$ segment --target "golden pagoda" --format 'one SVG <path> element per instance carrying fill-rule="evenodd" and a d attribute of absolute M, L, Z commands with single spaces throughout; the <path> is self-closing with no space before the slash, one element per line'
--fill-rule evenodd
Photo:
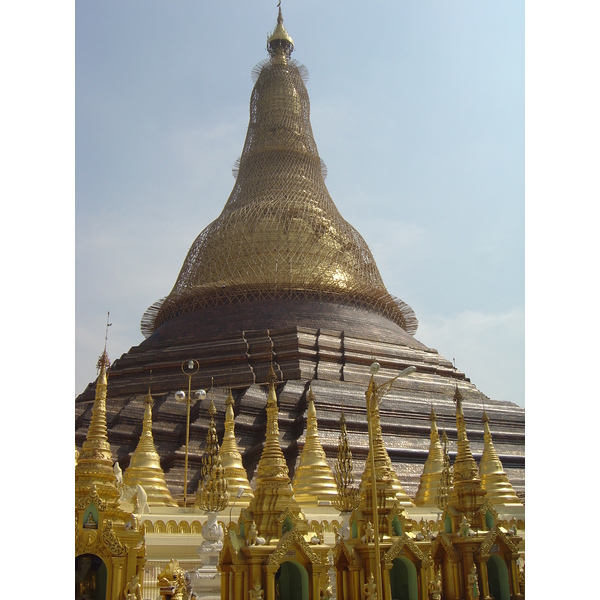
<path fill-rule="evenodd" d="M 378 387 L 372 374 L 367 393 L 371 398 L 371 413 L 370 417 L 373 436 L 373 448 L 369 450 L 361 480 L 360 488 L 361 500 L 359 508 L 368 520 L 372 522 L 373 508 L 371 490 L 372 469 L 371 464 L 374 462 L 379 513 L 379 527 L 383 532 L 386 516 L 395 504 L 403 506 L 414 506 L 413 502 L 403 488 L 394 469 L 390 458 L 383 441 L 379 408 L 379 402 L 385 393 L 391 386 L 391 381 Z M 370 459 L 373 452 L 373 461 Z"/>
<path fill-rule="evenodd" d="M 171 434 L 156 441 L 168 486 L 175 491 L 187 485 L 187 462 L 199 487 L 195 506 L 157 505 L 150 516 L 120 509 L 106 433 L 107 367 L 99 375 L 91 421 L 88 390 L 76 402 L 77 443 L 81 444 L 85 423 L 91 426 L 78 458 L 76 553 L 103 553 L 90 530 L 97 524 L 114 546 L 108 584 L 113 600 L 134 599 L 146 551 L 149 564 L 145 573 L 164 580 L 160 590 L 166 599 L 176 575 L 184 583 L 186 569 L 197 574 L 193 583 L 226 600 L 328 600 L 335 592 L 337 599 L 377 600 L 461 600 L 479 597 L 507 600 L 522 598 L 517 562 L 522 553 L 522 505 L 500 516 L 488 499 L 467 439 L 463 396 L 469 421 L 474 423 L 472 402 L 480 392 L 452 363 L 413 337 L 417 323 L 410 307 L 387 293 L 366 242 L 339 214 L 324 184 L 324 170 L 312 134 L 304 67 L 291 58 L 294 42 L 285 29 L 280 8 L 275 29 L 266 42 L 269 58 L 255 68 L 248 131 L 233 190 L 220 216 L 195 239 L 171 293 L 148 310 L 141 324 L 147 340 L 121 357 L 111 375 L 114 410 L 127 406 L 130 413 L 141 417 L 138 396 L 146 391 L 141 376 L 154 364 L 160 373 L 152 390 L 162 398 L 159 418 Z M 223 443 L 219 449 L 213 401 L 208 419 L 188 403 L 188 419 L 172 392 L 180 386 L 182 360 L 196 363 L 195 386 L 214 381 L 227 390 Z M 454 391 L 458 445 L 453 476 L 445 431 L 440 438 L 432 403 L 428 453 L 426 428 L 422 427 L 429 401 L 449 406 Z M 130 469 L 138 466 L 153 432 L 150 393 L 144 408 L 144 429 L 135 451 L 130 430 L 117 429 L 119 459 L 132 454 Z M 418 371 L 404 386 L 376 385 L 371 369 L 365 406 L 364 388 L 374 353 L 388 371 Z M 520 410 L 510 408 L 495 433 L 518 427 L 507 446 L 517 468 L 524 473 Z M 352 451 L 367 462 L 356 490 Z M 334 478 L 325 453 L 334 460 L 337 416 L 341 425 Z M 224 537 L 217 515 L 228 508 L 230 524 Z M 391 397 L 383 425 L 378 404 L 388 391 Z M 312 380 L 319 399 L 319 429 L 312 388 L 306 392 L 305 381 Z M 97 493 L 102 486 L 113 499 L 114 510 Z M 484 452 L 483 466 L 495 465 L 491 451 Z M 394 440 L 393 464 L 383 439 Z M 300 443 L 306 402 L 307 414 L 304 446 Z M 206 448 L 202 455 L 197 442 L 206 431 Z M 262 428 L 266 380 L 267 392 L 265 433 Z M 336 574 L 332 583 L 329 573 L 331 555 Z M 369 448 L 363 442 L 368 420 Z M 148 532 L 148 549 L 143 545 L 143 531 Z M 291 480 L 288 465 L 298 464 Z M 91 456 L 90 440 L 100 452 Z M 406 491 L 417 492 L 414 505 Z M 236 415 L 231 387 L 236 390 Z M 253 474 L 254 494 L 247 475 Z"/>
<path fill-rule="evenodd" d="M 279 538 L 282 532 L 279 517 L 287 511 L 295 519 L 301 519 L 301 509 L 294 497 L 287 464 L 279 443 L 278 412 L 276 389 L 277 378 L 272 367 L 268 377 L 268 395 L 266 408 L 267 420 L 265 442 L 257 469 L 254 497 L 249 505 L 248 514 L 252 516 L 258 535 L 265 538 L 268 543 L 272 538 Z"/>
<path fill-rule="evenodd" d="M 479 465 L 479 475 L 483 489 L 487 492 L 487 497 L 493 505 L 504 505 L 521 504 L 504 470 L 492 441 L 492 435 L 489 426 L 489 418 L 484 410 L 482 419 L 484 426 L 484 448 Z"/>
<path fill-rule="evenodd" d="M 234 501 L 238 506 L 245 507 L 249 504 L 254 495 L 248 480 L 247 474 L 242 462 L 242 458 L 237 446 L 235 435 L 234 406 L 234 399 L 230 388 L 226 400 L 226 409 L 223 440 L 219 451 L 224 474 L 229 492 L 229 501 L 231 505 Z M 240 488 L 242 491 L 242 495 L 238 496 Z"/>
<path fill-rule="evenodd" d="M 129 465 L 123 474 L 123 481 L 127 486 L 134 487 L 139 484 L 144 490 L 147 496 L 147 502 L 149 506 L 177 506 L 166 484 L 163 470 L 160 464 L 160 457 L 155 447 L 152 432 L 152 413 L 153 399 L 149 390 L 144 400 L 145 408 L 142 431 L 138 445 L 131 458 Z"/>
<path fill-rule="evenodd" d="M 335 501 L 338 494 L 335 480 L 319 438 L 314 394 L 309 387 L 308 396 L 306 439 L 305 444 L 300 456 L 299 464 L 296 468 L 292 485 L 294 496 L 297 502 L 308 505 L 329 504 Z"/>
<path fill-rule="evenodd" d="M 432 406 L 430 415 L 431 427 L 429 454 L 425 463 L 419 486 L 414 501 L 415 505 L 420 506 L 435 506 L 442 474 L 444 467 L 444 452 L 440 442 L 440 438 L 436 422 L 436 415 Z"/>
<path fill-rule="evenodd" d="M 116 480 L 113 465 L 113 460 L 107 433 L 106 412 L 107 382 L 107 372 L 110 367 L 110 362 L 105 348 L 97 363 L 99 373 L 96 384 L 95 398 L 92 411 L 92 417 L 87 435 L 77 459 L 75 470 L 75 499 L 79 500 L 89 495 L 93 486 L 99 496 L 111 506 L 116 506 L 120 494 L 115 484 Z"/>
<path fill-rule="evenodd" d="M 129 505 L 128 510 L 122 505 L 112 462 L 112 455 L 107 436 L 106 412 L 107 374 L 110 364 L 105 348 L 98 362 L 99 373 L 91 423 L 76 464 L 75 473 L 75 600 L 85 600 L 96 598 L 104 598 L 108 600 L 121 600 L 125 595 L 125 590 L 130 590 L 141 597 L 145 559 L 145 537 L 137 516 Z"/>
<path fill-rule="evenodd" d="M 452 517 L 453 531 L 458 531 L 461 518 L 464 517 L 472 527 L 484 529 L 483 516 L 480 510 L 485 498 L 486 493 L 482 486 L 477 465 L 473 457 L 467 436 L 466 427 L 462 403 L 463 399 L 459 389 L 456 384 L 454 398 L 456 406 L 457 442 L 457 452 L 453 466 L 453 486 L 447 502 L 454 512 Z"/>

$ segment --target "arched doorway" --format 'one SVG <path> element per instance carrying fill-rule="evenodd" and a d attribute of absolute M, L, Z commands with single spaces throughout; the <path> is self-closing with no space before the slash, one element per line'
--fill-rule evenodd
<path fill-rule="evenodd" d="M 299 563 L 295 561 L 284 561 L 280 566 L 275 577 L 275 597 L 279 600 L 309 600 L 309 579 L 307 570 Z"/>
<path fill-rule="evenodd" d="M 84 554 L 76 557 L 75 562 L 75 600 L 105 600 L 106 596 L 107 574 L 106 566 L 100 557 L 92 554 Z"/>
<path fill-rule="evenodd" d="M 501 557 L 495 555 L 491 555 L 488 561 L 487 565 L 489 588 L 490 596 L 494 598 L 494 600 L 510 600 L 510 591 L 508 571 L 507 567 L 504 561 Z"/>
<path fill-rule="evenodd" d="M 390 572 L 390 582 L 391 586 L 392 600 L 418 600 L 418 591 L 417 572 L 415 566 L 411 561 L 403 557 L 393 559 L 392 568 Z"/>

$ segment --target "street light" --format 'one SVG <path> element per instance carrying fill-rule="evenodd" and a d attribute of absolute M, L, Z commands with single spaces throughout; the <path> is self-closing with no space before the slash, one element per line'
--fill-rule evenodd
<path fill-rule="evenodd" d="M 416 367 L 412 366 L 408 367 L 402 371 L 394 378 L 376 386 L 374 377 L 379 371 L 380 367 L 379 363 L 373 362 L 370 367 L 371 378 L 366 393 L 367 415 L 371 470 L 371 489 L 372 499 L 375 552 L 376 572 L 377 599 L 382 600 L 381 562 L 379 546 L 379 529 L 377 499 L 376 479 L 372 423 L 372 415 L 373 407 L 378 405 L 381 401 L 384 395 L 391 389 L 392 385 L 396 379 L 410 375 L 416 371 Z"/>
<path fill-rule="evenodd" d="M 182 372 L 188 376 L 188 390 L 187 394 L 183 391 L 176 391 L 175 396 L 176 400 L 180 402 L 186 401 L 187 405 L 186 440 L 185 451 L 184 476 L 183 506 L 186 507 L 187 503 L 188 464 L 189 439 L 191 396 L 191 380 L 193 375 L 199 371 L 199 362 L 193 359 L 183 362 L 181 366 Z M 206 396 L 206 392 L 202 389 L 195 391 L 194 396 L 196 400 L 203 400 Z"/>

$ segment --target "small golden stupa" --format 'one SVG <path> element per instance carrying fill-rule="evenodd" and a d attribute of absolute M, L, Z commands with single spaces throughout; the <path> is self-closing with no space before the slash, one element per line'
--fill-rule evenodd
<path fill-rule="evenodd" d="M 116 480 L 113 465 L 113 459 L 107 433 L 106 410 L 107 386 L 107 372 L 111 365 L 105 348 L 97 363 L 99 373 L 96 385 L 95 397 L 89 429 L 85 440 L 80 451 L 75 469 L 75 494 L 76 500 L 87 497 L 94 486 L 99 496 L 110 505 L 115 506 L 119 498 L 120 494 L 115 484 Z"/>
<path fill-rule="evenodd" d="M 336 499 L 338 493 L 335 480 L 319 438 L 314 394 L 309 387 L 308 396 L 307 423 L 305 444 L 300 456 L 299 464 L 296 469 L 292 485 L 295 499 L 300 503 L 308 505 L 329 504 Z"/>
<path fill-rule="evenodd" d="M 414 501 L 415 505 L 420 506 L 435 506 L 442 474 L 444 467 L 444 455 L 436 422 L 436 415 L 432 406 L 430 415 L 431 427 L 429 454 L 425 463 L 419 486 Z"/>
<path fill-rule="evenodd" d="M 479 465 L 479 475 L 481 479 L 483 489 L 485 489 L 488 498 L 492 504 L 510 505 L 513 504 L 521 505 L 522 504 L 516 494 L 504 470 L 501 462 L 493 445 L 491 432 L 489 426 L 489 418 L 484 410 L 482 420 L 484 424 L 484 450 Z"/>
<path fill-rule="evenodd" d="M 160 457 L 155 447 L 152 432 L 152 413 L 153 399 L 149 390 L 144 400 L 145 408 L 142 431 L 138 445 L 131 458 L 130 463 L 123 475 L 123 482 L 127 485 L 133 487 L 139 484 L 145 490 L 147 497 L 148 506 L 177 506 L 166 484 L 163 470 L 160 464 Z"/>
<path fill-rule="evenodd" d="M 299 518 L 301 514 L 301 509 L 294 497 L 286 461 L 279 442 L 278 412 L 276 389 L 277 378 L 271 366 L 268 377 L 267 422 L 265 444 L 257 467 L 256 484 L 253 498 L 247 512 L 252 515 L 258 534 L 269 543 L 271 539 L 279 536 L 280 529 L 278 519 L 287 509 L 295 518 Z"/>
<path fill-rule="evenodd" d="M 230 388 L 226 401 L 226 408 L 223 441 L 219 452 L 223 469 L 229 492 L 229 501 L 231 505 L 235 501 L 237 506 L 244 507 L 248 506 L 254 495 L 248 480 L 247 473 L 243 465 L 242 458 L 238 448 L 235 436 L 234 408 L 234 401 L 232 393 Z M 236 496 L 242 488 L 242 495 L 239 497 Z"/>

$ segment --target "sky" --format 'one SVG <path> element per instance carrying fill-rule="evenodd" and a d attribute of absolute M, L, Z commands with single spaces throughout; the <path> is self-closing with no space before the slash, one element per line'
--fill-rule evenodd
<path fill-rule="evenodd" d="M 284 25 L 296 44 L 293 57 L 307 67 L 313 134 L 328 171 L 326 186 L 343 217 L 358 229 L 371 249 L 389 292 L 411 305 L 420 323 L 415 337 L 455 363 L 487 397 L 525 405 L 525 202 L 525 112 L 524 5 L 517 1 L 483 3 L 467 0 L 448 3 L 443 1 L 363 3 L 283 2 Z M 76 2 L 75 18 L 75 184 L 76 395 L 95 379 L 97 357 L 102 352 L 108 311 L 110 315 L 108 350 L 113 360 L 143 340 L 139 325 L 145 309 L 170 292 L 193 239 L 220 213 L 233 187 L 232 166 L 241 153 L 248 123 L 252 68 L 266 57 L 266 37 L 276 24 L 276 2 L 165 2 L 143 1 Z"/>

